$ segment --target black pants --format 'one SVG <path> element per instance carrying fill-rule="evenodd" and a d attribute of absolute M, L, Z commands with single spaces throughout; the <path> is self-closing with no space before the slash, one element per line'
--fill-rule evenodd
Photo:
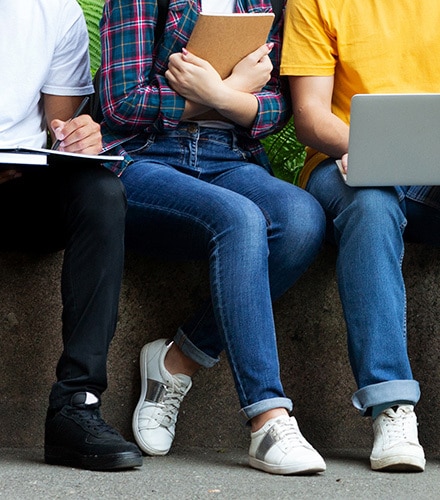
<path fill-rule="evenodd" d="M 52 388 L 49 404 L 51 408 L 59 408 L 69 402 L 72 394 L 79 391 L 89 391 L 99 397 L 107 386 L 107 356 L 110 343 L 115 331 L 124 257 L 124 234 L 126 203 L 124 188 L 119 179 L 103 167 L 91 164 L 76 164 L 66 163 L 47 168 L 40 168 L 34 173 L 24 173 L 23 177 L 0 185 L 0 245 L 2 249 L 13 250 L 51 251 L 65 249 L 62 273 L 62 298 L 63 350 L 57 366 L 57 381 Z"/>

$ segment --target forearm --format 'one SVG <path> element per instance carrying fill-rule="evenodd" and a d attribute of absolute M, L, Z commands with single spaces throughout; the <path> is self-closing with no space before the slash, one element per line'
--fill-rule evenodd
<path fill-rule="evenodd" d="M 272 95 L 273 82 L 266 91 L 265 86 L 271 78 L 272 65 L 268 56 L 271 46 L 264 45 L 249 55 L 236 65 L 231 76 L 223 80 L 214 68 L 206 61 L 195 56 L 184 49 L 179 53 L 173 54 L 169 59 L 168 69 L 165 74 L 170 85 L 176 92 L 187 100 L 214 110 L 221 115 L 236 124 L 247 129 L 252 129 L 260 108 L 260 100 L 266 100 L 270 97 L 277 101 L 275 108 L 279 108 L 279 95 Z M 189 105 L 187 107 L 184 117 L 188 117 Z M 267 107 L 264 108 L 267 116 Z M 276 122 L 278 117 L 274 117 Z"/>
<path fill-rule="evenodd" d="M 191 101 L 187 99 L 185 102 L 185 106 L 184 111 L 181 117 L 181 121 L 190 120 L 212 109 L 207 106 L 197 103 Z"/>
<path fill-rule="evenodd" d="M 213 106 L 221 115 L 235 123 L 245 128 L 250 128 L 254 121 L 258 111 L 258 102 L 254 94 L 242 92 L 229 88 L 225 85 L 224 91 L 220 93 L 212 104 Z"/>
<path fill-rule="evenodd" d="M 339 158 L 348 151 L 349 127 L 335 115 L 320 108 L 303 108 L 294 110 L 294 120 L 297 137 L 300 142 L 332 157 Z"/>
<path fill-rule="evenodd" d="M 293 114 L 297 136 L 300 142 L 334 158 L 341 158 L 348 150 L 349 127 L 332 112 L 332 101 L 334 77 L 332 75 L 325 77 L 304 76 L 300 77 L 289 77 Z"/>

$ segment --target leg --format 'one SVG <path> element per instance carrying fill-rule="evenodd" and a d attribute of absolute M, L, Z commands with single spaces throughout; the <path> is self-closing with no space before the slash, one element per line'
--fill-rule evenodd
<path fill-rule="evenodd" d="M 57 367 L 57 380 L 52 389 L 46 423 L 45 444 L 45 460 L 49 463 L 101 470 L 111 470 L 124 469 L 142 465 L 141 453 L 134 444 L 126 442 L 123 437 L 103 421 L 100 414 L 100 396 L 107 386 L 106 364 L 109 346 L 115 331 L 124 254 L 124 224 L 126 203 L 122 183 L 112 174 L 103 168 L 85 167 L 65 168 L 59 174 L 57 189 L 60 202 L 60 228 L 65 247 L 62 276 L 63 318 L 63 351 Z"/>
<path fill-rule="evenodd" d="M 4 188 L 2 202 L 13 201 L 7 212 L 14 213 L 14 220 L 6 222 L 10 242 L 22 249 L 29 245 L 34 249 L 65 249 L 62 277 L 63 319 L 63 352 L 57 367 L 57 380 L 52 389 L 46 423 L 45 442 L 45 459 L 47 463 L 102 470 L 111 470 L 142 465 L 141 454 L 135 445 L 127 442 L 104 422 L 100 415 L 100 397 L 106 386 L 106 364 L 108 348 L 114 333 L 123 261 L 123 243 L 125 200 L 122 185 L 114 175 L 102 168 L 84 166 L 73 168 L 67 165 L 60 165 L 55 168 L 27 175 Z"/>
<path fill-rule="evenodd" d="M 208 144 L 218 144 L 223 138 L 217 137 L 213 142 L 198 143 L 199 156 L 205 160 L 192 172 L 178 172 L 183 162 L 174 168 L 145 161 L 144 166 L 132 165 L 122 176 L 127 188 L 129 204 L 127 236 L 139 246 L 147 238 L 139 234 L 139 227 L 150 234 L 152 229 L 160 233 L 161 250 L 174 246 L 187 256 L 190 249 L 192 257 L 207 256 L 210 263 L 210 277 L 213 313 L 218 329 L 206 337 L 197 334 L 197 342 L 185 341 L 178 347 L 189 344 L 193 366 L 188 370 L 180 370 L 185 375 L 191 375 L 197 365 L 212 366 L 221 350 L 225 349 L 233 374 L 243 413 L 247 419 L 252 419 L 252 426 L 261 426 L 271 417 L 282 414 L 286 415 L 292 404 L 285 398 L 279 379 L 279 371 L 269 283 L 267 221 L 261 209 L 249 198 L 224 187 L 217 179 L 225 179 L 233 170 L 238 172 L 243 168 L 242 178 L 264 171 L 257 166 L 238 160 L 235 151 L 231 162 L 223 148 L 216 155 L 200 151 Z M 163 364 L 169 348 L 171 360 L 176 358 L 175 344 L 170 347 L 161 340 L 145 346 L 141 358 L 142 379 L 151 379 L 145 385 L 133 419 L 135 433 L 141 441 L 152 419 L 160 427 L 162 415 L 149 416 L 149 410 L 155 412 L 160 405 L 147 403 L 143 394 L 152 387 L 152 365 L 156 367 L 159 379 L 164 380 L 165 397 L 176 394 L 168 388 L 175 383 Z M 148 453 L 166 453 L 172 441 L 178 405 L 173 405 L 171 424 L 162 426 L 169 434 L 166 445 L 159 450 L 145 447 Z M 155 216 L 156 226 L 151 223 L 153 210 L 161 214 Z M 148 413 L 146 429 L 141 420 Z M 317 236 L 313 244 L 319 247 L 320 240 Z M 266 172 L 262 182 L 272 178 Z M 150 149 L 147 156 L 157 158 Z M 323 470 L 321 457 L 318 470 Z M 315 202 L 315 211 L 322 211 Z M 171 149 L 169 137 L 166 146 Z M 137 232 L 139 237 L 129 236 Z M 179 402 L 184 395 L 181 391 Z"/>
<path fill-rule="evenodd" d="M 254 203 L 237 194 L 179 172 L 172 168 L 140 163 L 131 165 L 122 178 L 127 188 L 129 207 L 127 218 L 128 241 L 141 237 L 146 245 L 156 244 L 160 250 L 177 249 L 186 257 L 207 257 L 210 265 L 210 284 L 216 319 L 222 335 L 222 344 L 226 345 L 242 408 L 257 404 L 265 405 L 265 400 L 270 400 L 277 408 L 279 400 L 285 408 L 290 408 L 290 401 L 286 399 L 278 376 L 278 363 L 269 289 L 267 285 L 267 259 L 266 222 Z M 260 366 L 267 375 L 265 379 L 261 378 L 256 366 Z"/>
<path fill-rule="evenodd" d="M 69 403 L 72 395 L 80 390 L 91 391 L 98 399 L 107 386 L 106 371 L 107 352 L 115 329 L 123 262 L 123 243 L 125 208 L 125 200 L 122 184 L 115 176 L 103 168 L 87 167 L 74 169 L 64 165 L 55 168 L 43 170 L 34 174 L 26 174 L 20 179 L 6 183 L 0 187 L 0 202 L 10 215 L 1 222 L 2 233 L 5 237 L 2 248 L 44 251 L 65 249 L 62 273 L 63 327 L 63 339 L 64 349 L 57 368 L 57 381 L 54 385 L 50 397 L 50 407 L 59 408 Z"/>
<path fill-rule="evenodd" d="M 269 279 L 272 301 L 276 300 L 288 290 L 304 272 L 316 257 L 324 238 L 325 222 L 323 211 L 315 199 L 302 189 L 282 181 L 272 176 L 265 170 L 253 164 L 244 164 L 238 169 L 233 169 L 214 182 L 227 189 L 238 193 L 253 201 L 265 216 L 269 253 Z M 200 312 L 185 323 L 174 338 L 175 341 L 189 358 L 204 364 L 202 351 L 209 354 L 211 358 L 217 359 L 223 348 L 220 336 L 215 334 L 217 328 L 211 304 L 207 304 Z"/>
<path fill-rule="evenodd" d="M 124 236 L 125 200 L 122 184 L 116 177 L 105 169 L 93 167 L 73 170 L 63 177 L 59 188 L 62 202 L 62 228 L 65 247 L 62 275 L 63 321 L 63 337 L 64 349 L 57 368 L 57 381 L 54 385 L 51 395 L 51 407 L 56 408 L 67 403 L 72 395 L 80 389 L 89 391 L 99 398 L 107 386 L 106 364 L 109 346 L 115 332 L 124 258 Z"/>
<path fill-rule="evenodd" d="M 404 251 L 403 234 L 406 225 L 405 206 L 400 204 L 395 188 L 352 188 L 345 185 L 341 179 L 334 162 L 329 160 L 320 165 L 311 175 L 307 188 L 321 203 L 327 214 L 329 235 L 338 246 L 337 272 L 339 290 L 347 328 L 350 362 L 359 388 L 353 397 L 353 404 L 364 414 L 370 414 L 374 407 L 386 408 L 399 402 L 411 406 L 410 417 L 413 421 L 412 405 L 416 404 L 419 398 L 419 385 L 413 379 L 406 348 L 406 298 L 401 266 Z M 423 452 L 417 442 L 414 460 L 419 468 L 424 466 Z M 398 418 L 406 419 L 406 414 L 387 415 L 386 418 Z"/>
<path fill-rule="evenodd" d="M 354 397 L 355 406 L 365 414 L 373 406 L 387 402 L 391 392 L 395 397 L 415 404 L 419 397 L 418 383 L 413 380 L 406 349 L 405 290 L 401 268 L 404 250 L 402 235 L 406 225 L 404 210 L 399 204 L 395 190 L 391 188 L 376 189 L 372 188 L 359 189 L 346 186 L 339 177 L 336 165 L 326 162 L 313 171 L 307 188 L 323 205 L 328 218 L 330 235 L 338 246 L 337 272 L 339 289 L 347 327 L 350 359 L 359 390 Z"/>

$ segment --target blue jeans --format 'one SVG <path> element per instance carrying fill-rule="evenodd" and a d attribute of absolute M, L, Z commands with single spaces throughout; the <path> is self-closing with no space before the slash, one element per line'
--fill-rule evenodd
<path fill-rule="evenodd" d="M 182 259 L 208 259 L 211 297 L 208 303 L 178 331 L 175 340 L 185 354 L 202 366 L 211 367 L 218 361 L 220 352 L 225 350 L 230 364 L 244 418 L 250 419 L 270 409 L 281 407 L 292 410 L 292 401 L 285 396 L 280 379 L 272 301 L 284 293 L 306 269 L 318 253 L 324 237 L 325 221 L 322 209 L 313 197 L 303 190 L 275 178 L 263 168 L 251 162 L 248 153 L 240 149 L 233 131 L 202 127 L 183 122 L 175 131 L 133 139 L 125 147 L 135 161 L 123 173 L 121 178 L 126 187 L 128 200 L 127 229 L 127 245 L 140 252 Z"/>
<path fill-rule="evenodd" d="M 312 173 L 306 188 L 323 206 L 327 219 L 327 239 L 338 245 L 337 272 L 339 291 L 347 327 L 349 358 L 358 387 L 353 397 L 354 406 L 364 414 L 370 414 L 373 406 L 399 401 L 416 404 L 420 396 L 419 384 L 413 378 L 407 352 L 406 333 L 406 294 L 402 271 L 402 263 L 404 252 L 404 237 L 413 241 L 439 244 L 440 215 L 438 211 L 405 198 L 400 202 L 396 188 L 352 188 L 343 183 L 334 160 L 328 160 L 321 163 Z"/>

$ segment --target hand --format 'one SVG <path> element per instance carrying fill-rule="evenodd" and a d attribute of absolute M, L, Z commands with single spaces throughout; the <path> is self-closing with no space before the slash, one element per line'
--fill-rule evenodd
<path fill-rule="evenodd" d="M 265 44 L 241 60 L 234 68 L 231 75 L 223 81 L 231 88 L 248 93 L 260 92 L 270 79 L 273 66 L 271 61 L 269 55 L 273 47 L 273 43 Z"/>
<path fill-rule="evenodd" d="M 58 149 L 62 151 L 87 154 L 99 154 L 102 150 L 102 139 L 100 125 L 94 122 L 89 115 L 81 115 L 71 120 L 65 121 L 54 119 L 50 124 L 56 138 L 61 141 L 60 145 Z"/>
<path fill-rule="evenodd" d="M 184 48 L 181 53 L 175 53 L 170 56 L 168 68 L 165 75 L 172 89 L 182 96 L 191 101 L 211 107 L 221 92 L 223 87 L 223 83 L 220 76 L 210 63 L 190 53 Z"/>
<path fill-rule="evenodd" d="M 8 181 L 18 178 L 22 176 L 22 174 L 16 170 L 12 169 L 8 169 L 10 170 L 1 170 L 0 173 L 0 184 L 2 184 Z"/>
<path fill-rule="evenodd" d="M 343 155 L 341 159 L 341 166 L 344 173 L 347 174 L 348 164 L 348 153 L 347 153 Z"/>

